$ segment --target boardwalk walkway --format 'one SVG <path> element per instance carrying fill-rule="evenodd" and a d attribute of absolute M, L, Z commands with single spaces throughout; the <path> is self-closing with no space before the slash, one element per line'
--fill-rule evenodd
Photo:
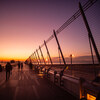
<path fill-rule="evenodd" d="M 1 72 L 0 75 L 0 100 L 77 100 L 77 99 L 68 93 L 59 88 L 49 81 L 47 79 L 43 78 L 42 74 L 37 74 L 32 71 L 32 69 L 31 71 L 27 65 L 24 65 L 23 70 L 18 70 L 18 66 L 14 67 L 12 71 L 12 74 L 10 78 L 6 83 L 5 78 L 5 72 Z"/>

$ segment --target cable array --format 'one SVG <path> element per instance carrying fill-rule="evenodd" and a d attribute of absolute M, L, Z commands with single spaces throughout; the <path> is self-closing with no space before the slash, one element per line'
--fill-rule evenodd
<path fill-rule="evenodd" d="M 73 16 L 69 18 L 60 28 L 56 30 L 56 35 L 60 34 L 61 32 L 62 31 L 69 25 L 78 18 L 81 14 L 80 9 L 73 14 L 75 15 L 71 15 Z M 90 8 L 97 0 L 88 0 L 82 7 L 84 12 Z M 52 34 L 45 42 L 47 43 L 54 38 L 54 34 Z M 42 43 L 44 44 L 40 45 L 40 48 L 41 48 L 46 44 Z M 30 57 L 29 55 L 29 58 L 33 55 L 33 53 Z M 39 48 L 37 49 L 38 51 L 39 49 Z"/>

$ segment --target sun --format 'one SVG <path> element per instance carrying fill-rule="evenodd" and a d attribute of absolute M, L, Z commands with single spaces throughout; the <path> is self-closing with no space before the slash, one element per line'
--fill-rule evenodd
<path fill-rule="evenodd" d="M 46 62 L 48 61 L 47 57 L 46 60 L 45 58 Z"/>

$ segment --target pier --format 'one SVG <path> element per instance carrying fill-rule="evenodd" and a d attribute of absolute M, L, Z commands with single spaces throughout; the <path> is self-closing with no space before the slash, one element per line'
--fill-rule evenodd
<path fill-rule="evenodd" d="M 61 99 L 66 100 L 66 99 L 73 100 L 77 100 L 77 98 L 66 92 L 62 89 L 61 89 L 48 80 L 45 79 L 43 74 L 36 73 L 29 68 L 29 66 L 24 64 L 23 69 L 24 70 L 18 70 L 18 66 L 13 67 L 12 73 L 10 79 L 8 81 L 4 81 L 6 80 L 6 73 L 4 72 L 0 73 L 0 75 L 2 78 L 2 80 L 0 80 L 0 99 L 3 100 L 63 100 Z"/>
<path fill-rule="evenodd" d="M 12 65 L 12 70 L 10 73 L 10 77 L 7 81 L 6 78 L 6 62 L 4 63 L 0 63 L 1 67 L 0 72 L 0 100 L 100 100 L 100 48 L 96 42 L 99 42 L 94 39 L 95 33 L 92 33 L 92 29 L 90 28 L 89 21 L 91 19 L 87 18 L 86 12 L 89 9 L 99 1 L 97 0 L 86 0 L 88 1 L 83 4 L 79 2 L 78 6 L 78 10 L 66 21 L 56 30 L 54 28 L 52 31 L 52 35 L 50 35 L 50 37 L 45 40 L 43 40 L 43 43 L 38 46 L 34 50 L 31 55 L 29 55 L 27 59 L 24 61 L 20 61 L 10 62 Z M 84 25 L 86 31 L 85 38 L 87 38 L 88 42 L 84 39 L 85 43 L 77 43 L 77 46 L 73 43 L 77 41 L 73 41 L 76 33 L 70 37 L 71 39 L 65 43 L 59 36 L 67 27 L 77 19 L 79 18 L 80 17 L 82 18 L 80 22 Z M 18 63 L 23 64 L 23 68 L 18 68 Z M 78 29 L 81 34 L 83 27 L 83 25 L 80 29 L 80 26 Z M 64 38 L 66 41 L 66 32 L 64 32 L 65 34 Z M 73 53 L 74 52 L 75 52 L 77 56 L 75 57 Z M 73 30 L 69 29 L 71 32 L 68 32 L 71 34 L 72 31 Z M 82 53 L 78 52 L 79 48 Z M 66 47 L 66 50 L 63 50 L 64 47 Z M 68 43 L 69 41 L 69 45 L 64 45 Z M 85 46 L 85 44 L 89 44 L 86 47 Z M 79 44 L 80 48 L 77 47 Z M 71 41 L 72 45 L 70 46 Z M 51 41 L 51 45 L 49 44 Z M 85 49 L 83 48 L 86 48 L 86 52 Z M 67 39 L 69 38 L 68 36 Z M 55 41 L 55 46 L 54 44 Z M 62 43 L 63 45 L 60 44 Z"/>

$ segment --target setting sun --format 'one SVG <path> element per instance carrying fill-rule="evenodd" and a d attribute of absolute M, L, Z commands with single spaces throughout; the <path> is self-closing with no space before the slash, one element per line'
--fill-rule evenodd
<path fill-rule="evenodd" d="M 46 62 L 48 61 L 47 57 L 46 60 L 45 58 Z"/>

